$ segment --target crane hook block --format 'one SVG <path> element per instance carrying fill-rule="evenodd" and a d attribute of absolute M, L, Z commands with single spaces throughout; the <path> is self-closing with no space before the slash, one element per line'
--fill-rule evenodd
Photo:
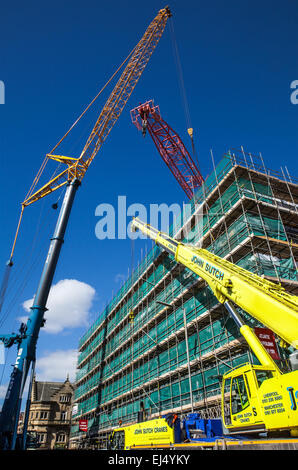
<path fill-rule="evenodd" d="M 193 128 L 188 128 L 187 131 L 191 139 L 193 138 Z"/>

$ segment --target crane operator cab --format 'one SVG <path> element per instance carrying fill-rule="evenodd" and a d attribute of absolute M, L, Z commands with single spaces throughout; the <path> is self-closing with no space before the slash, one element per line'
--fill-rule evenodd
<path fill-rule="evenodd" d="M 253 365 L 248 363 L 230 371 L 223 376 L 222 389 L 222 412 L 224 429 L 227 434 L 253 432 L 257 433 L 261 432 L 276 433 L 282 432 L 293 436 L 298 436 L 298 372 L 297 370 L 285 375 L 279 373 L 276 369 L 260 365 Z"/>

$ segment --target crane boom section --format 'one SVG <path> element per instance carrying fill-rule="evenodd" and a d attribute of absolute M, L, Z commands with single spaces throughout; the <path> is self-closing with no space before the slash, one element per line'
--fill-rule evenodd
<path fill-rule="evenodd" d="M 173 130 L 165 120 L 161 116 L 159 107 L 154 105 L 153 99 L 131 110 L 131 118 L 133 123 L 139 130 L 143 129 L 144 136 L 147 128 L 150 135 L 159 153 L 189 199 L 191 199 L 196 191 L 202 184 L 204 180 L 198 168 L 177 132 Z"/>
<path fill-rule="evenodd" d="M 283 287 L 267 280 L 215 255 L 204 249 L 184 244 L 153 228 L 136 218 L 132 222 L 132 230 L 138 229 L 155 241 L 155 243 L 174 255 L 176 261 L 182 264 L 207 282 L 214 294 L 221 303 L 230 300 L 274 332 L 290 345 L 298 349 L 298 297 L 287 293 Z"/>
<path fill-rule="evenodd" d="M 84 161 L 89 165 L 95 156 L 116 121 L 120 115 L 138 80 L 141 75 L 151 56 L 164 31 L 170 12 L 168 8 L 161 9 L 157 16 L 151 23 L 140 41 L 135 48 L 131 58 L 114 89 L 107 101 L 91 133 L 83 150 L 79 160 Z"/>
<path fill-rule="evenodd" d="M 76 179 L 82 181 L 86 171 L 98 152 L 119 117 L 159 41 L 164 31 L 168 19 L 171 15 L 170 8 L 166 7 L 160 10 L 145 32 L 142 38 L 133 50 L 130 58 L 122 74 L 105 104 L 88 138 L 79 158 L 72 158 L 48 154 L 46 158 L 64 163 L 66 168 L 41 188 L 26 198 L 22 204 L 23 207 L 27 206 L 51 193 L 67 183 L 70 180 Z"/>

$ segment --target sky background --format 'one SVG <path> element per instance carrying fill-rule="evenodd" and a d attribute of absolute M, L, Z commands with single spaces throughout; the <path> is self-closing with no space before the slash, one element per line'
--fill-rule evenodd
<path fill-rule="evenodd" d="M 45 155 L 51 150 L 141 38 L 149 24 L 166 3 L 156 0 L 150 2 L 81 0 L 41 2 L 16 0 L 13 5 L 8 2 L 1 5 L 0 28 L 0 79 L 5 83 L 5 104 L 0 105 L 1 199 L 1 221 L 0 269 L 8 260 L 20 211 L 20 207 Z M 297 50 L 298 38 L 298 3 L 292 0 L 216 0 L 205 2 L 197 0 L 172 0 L 169 4 L 173 14 L 172 22 L 183 72 L 184 83 L 201 171 L 205 178 L 212 171 L 211 148 L 216 164 L 227 150 L 243 146 L 249 152 L 262 155 L 267 167 L 277 170 L 286 166 L 293 176 L 297 176 L 298 131 L 298 106 L 291 102 L 291 83 L 298 78 Z M 141 203 L 148 207 L 150 203 L 167 204 L 188 202 L 186 197 L 157 152 L 149 136 L 144 139 L 130 121 L 130 110 L 142 102 L 153 98 L 160 107 L 162 116 L 179 134 L 187 147 L 191 148 L 173 48 L 173 39 L 169 23 L 123 112 L 87 173 L 77 193 L 49 300 L 46 327 L 41 331 L 37 348 L 37 380 L 65 380 L 67 373 L 74 379 L 77 346 L 80 338 L 119 289 L 128 272 L 141 258 L 141 250 L 150 249 L 152 242 L 137 240 L 98 240 L 95 235 L 96 218 L 95 211 L 99 204 L 111 204 L 117 212 L 117 196 L 127 196 L 127 205 Z M 9 287 L 0 316 L 0 333 L 16 332 L 32 303 L 58 213 L 50 207 L 63 194 L 58 193 L 27 207 L 16 247 Z M 61 154 L 78 156 L 112 88 L 111 85 L 99 99 L 75 132 L 69 136 Z M 5 353 L 5 365 L 0 365 L 0 398 L 5 393 L 17 349 L 13 347 Z"/>

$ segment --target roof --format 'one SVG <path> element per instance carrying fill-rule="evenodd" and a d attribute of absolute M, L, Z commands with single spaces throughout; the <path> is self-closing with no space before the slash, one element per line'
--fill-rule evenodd
<path fill-rule="evenodd" d="M 66 394 L 69 388 L 69 393 L 73 391 L 73 385 L 67 380 L 64 382 L 44 382 L 34 381 L 33 388 L 33 397 L 34 401 L 52 401 L 55 395 L 60 391 L 64 389 Z M 70 390 L 69 387 L 70 385 Z"/>

